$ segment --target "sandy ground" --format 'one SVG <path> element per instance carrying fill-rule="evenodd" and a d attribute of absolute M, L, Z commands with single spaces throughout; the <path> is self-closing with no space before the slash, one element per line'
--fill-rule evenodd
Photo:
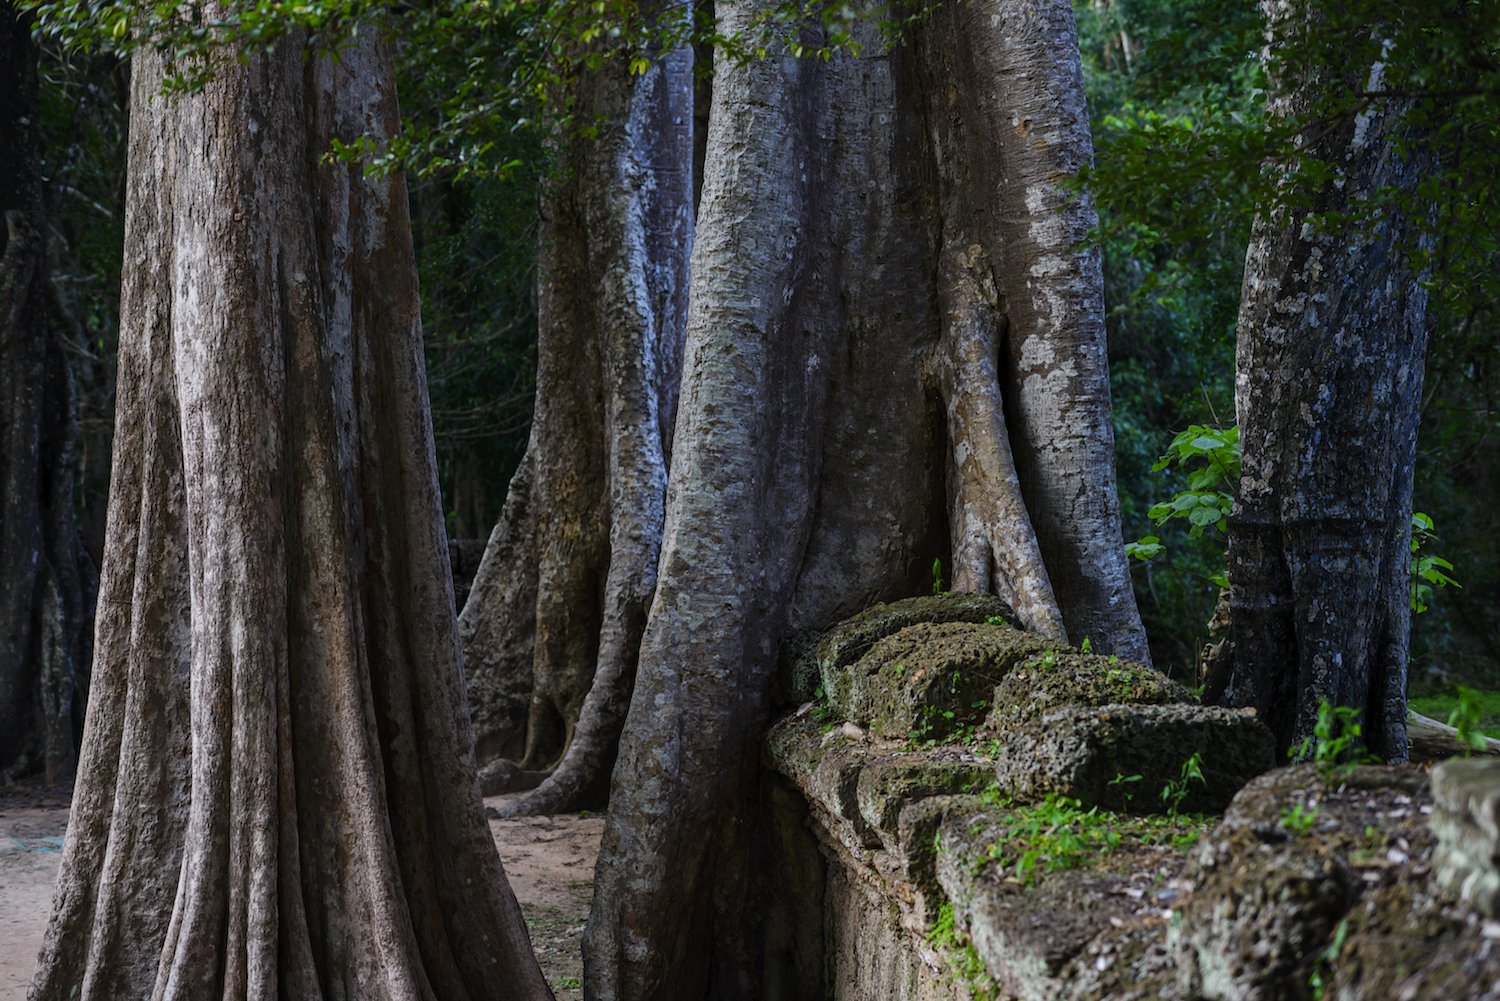
<path fill-rule="evenodd" d="M 592 895 L 592 876 L 603 828 L 603 816 L 562 815 L 509 821 L 490 821 L 502 861 L 526 918 L 539 961 L 559 1001 L 573 1001 L 582 997 L 580 943 Z M 66 799 L 24 789 L 10 794 L 0 790 L 0 1001 L 24 1000 L 47 920 L 68 814 Z M 487 798 L 488 805 L 499 805 L 511 797 Z"/>

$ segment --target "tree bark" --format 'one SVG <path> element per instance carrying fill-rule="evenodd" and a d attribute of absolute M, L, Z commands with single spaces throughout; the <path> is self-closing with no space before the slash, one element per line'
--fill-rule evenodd
<path fill-rule="evenodd" d="M 602 805 L 629 699 L 648 604 L 655 589 L 687 294 L 687 262 L 692 243 L 693 78 L 691 49 L 683 48 L 659 58 L 637 76 L 619 54 L 573 79 L 575 131 L 561 143 L 559 173 L 543 193 L 537 400 L 526 464 L 530 474 L 513 482 L 506 510 L 530 521 L 491 540 L 500 547 L 517 532 L 529 533 L 532 542 L 486 559 L 484 592 L 463 611 L 472 636 L 511 649 L 518 636 L 532 633 L 531 697 L 520 769 L 550 772 L 540 787 L 506 809 L 512 816 Z M 501 659 L 484 643 L 470 647 L 469 668 L 482 686 L 514 687 L 521 647 Z M 535 624 L 519 625 L 530 600 Z M 528 581 L 501 593 L 500 580 Z"/>
<path fill-rule="evenodd" d="M 955 587 L 998 591 L 1034 630 L 1142 657 L 1145 638 L 1130 594 L 1113 486 L 1098 256 L 1071 247 L 1092 221 L 1088 203 L 1065 203 L 1056 180 L 1091 157 L 1071 8 L 1065 3 L 952 2 L 937 9 L 909 45 L 885 50 L 870 26 L 866 58 L 824 62 L 780 54 L 741 65 L 718 58 L 694 251 L 683 377 L 660 566 L 615 774 L 585 948 L 586 989 L 597 999 L 758 997 L 766 966 L 763 888 L 756 867 L 758 750 L 782 637 L 794 629 L 819 629 L 870 604 L 927 590 L 933 557 L 950 562 Z M 748 28 L 760 4 L 721 8 L 722 33 Z"/>
<path fill-rule="evenodd" d="M 1280 208 L 1256 220 L 1246 261 L 1236 357 L 1236 407 L 1241 436 L 1242 470 L 1238 502 L 1229 520 L 1230 654 L 1204 698 L 1232 705 L 1253 705 L 1286 749 L 1312 735 L 1321 702 L 1361 709 L 1368 747 L 1390 762 L 1407 759 L 1406 692 L 1410 618 L 1408 593 L 1413 470 L 1429 320 L 1416 254 L 1421 252 L 1420 222 L 1399 211 L 1388 212 L 1368 229 L 1324 233 L 1310 216 L 1352 210 L 1384 188 L 1413 192 L 1429 161 L 1417 135 L 1401 134 L 1401 102 L 1381 100 L 1342 120 L 1309 122 L 1302 152 L 1334 167 L 1333 175 L 1306 207 Z M 1325 73 L 1280 81 L 1267 109 L 1275 116 L 1305 115 L 1342 83 L 1339 69 L 1328 67 Z M 1264 5 L 1272 46 L 1279 32 L 1309 30 L 1307 8 L 1279 0 Z M 1368 90 L 1379 90 L 1379 65 L 1352 72 L 1371 75 Z"/>
<path fill-rule="evenodd" d="M 200 96 L 161 97 L 162 65 L 144 49 L 134 67 L 117 431 L 97 636 L 98 666 L 58 890 L 30 998 L 550 998 L 482 814 L 474 768 L 421 352 L 418 300 L 404 183 L 320 160 L 331 139 L 392 134 L 398 122 L 388 47 L 363 34 L 339 59 L 307 58 L 296 40 L 222 68 Z"/>
<path fill-rule="evenodd" d="M 76 435 L 72 378 L 52 317 L 46 242 L 47 223 L 37 83 L 38 52 L 31 39 L 31 21 L 8 2 L 0 2 L 0 217 L 5 222 L 0 263 L 0 769 L 6 777 L 40 770 L 49 786 L 72 781 L 89 668 L 86 577 L 74 514 L 74 443 Z"/>

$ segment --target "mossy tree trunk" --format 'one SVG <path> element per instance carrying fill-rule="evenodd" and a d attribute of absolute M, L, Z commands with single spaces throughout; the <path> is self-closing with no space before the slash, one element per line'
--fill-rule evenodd
<path fill-rule="evenodd" d="M 97 633 L 98 663 L 54 911 L 29 998 L 419 999 L 550 998 L 484 819 L 477 789 L 423 368 L 417 290 L 404 183 L 321 161 L 331 139 L 391 134 L 398 124 L 389 50 L 366 33 L 335 61 L 305 57 L 294 38 L 243 64 L 228 62 L 199 96 L 160 96 L 162 65 L 147 52 L 135 57 L 117 430 Z"/>
<path fill-rule="evenodd" d="M 934 557 L 958 589 L 999 593 L 1033 631 L 1144 661 L 1146 642 L 1130 589 L 1115 498 L 1099 256 L 1076 245 L 1094 220 L 1092 206 L 1057 187 L 1092 157 L 1075 30 L 1068 3 L 954 2 L 938 7 L 904 45 L 885 51 L 870 27 L 865 58 L 718 60 L 714 80 L 659 577 L 641 645 L 638 674 L 616 766 L 585 951 L 586 988 L 598 999 L 759 997 L 771 970 L 803 969 L 810 958 L 777 954 L 756 869 L 759 740 L 769 712 L 780 641 L 792 631 L 821 629 L 875 602 L 929 591 Z M 762 4 L 720 6 L 722 32 L 747 28 Z"/>
<path fill-rule="evenodd" d="M 88 629 L 89 574 L 74 518 L 74 443 L 76 435 L 72 378 L 53 317 L 46 238 L 47 220 L 37 76 L 38 52 L 30 37 L 32 25 L 10 2 L 0 2 L 0 241 L 0 433 L 0 773 L 41 773 L 50 786 L 72 781 L 89 668 Z"/>
<path fill-rule="evenodd" d="M 1421 221 L 1400 210 L 1387 212 L 1367 229 L 1345 226 L 1334 234 L 1320 230 L 1315 217 L 1357 211 L 1360 202 L 1388 190 L 1414 192 L 1430 160 L 1419 135 L 1400 129 L 1404 98 L 1384 98 L 1336 122 L 1312 118 L 1301 154 L 1332 166 L 1332 175 L 1306 206 L 1278 209 L 1254 223 L 1242 292 L 1236 364 L 1236 405 L 1243 459 L 1238 503 L 1229 521 L 1230 629 L 1227 650 L 1209 683 L 1205 700 L 1255 707 L 1285 750 L 1312 736 L 1321 702 L 1360 709 L 1367 745 L 1390 762 L 1407 759 L 1406 692 L 1410 634 L 1409 581 L 1413 472 L 1430 316 L 1420 273 Z M 1280 81 L 1267 109 L 1274 115 L 1304 115 L 1325 102 L 1330 88 L 1380 90 L 1379 66 L 1311 71 Z M 1305 4 L 1266 3 L 1269 35 L 1317 29 Z"/>

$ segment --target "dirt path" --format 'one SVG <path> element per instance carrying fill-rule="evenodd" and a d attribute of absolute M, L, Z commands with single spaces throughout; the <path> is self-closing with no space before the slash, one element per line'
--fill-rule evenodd
<path fill-rule="evenodd" d="M 581 938 L 592 895 L 593 871 L 603 827 L 603 816 L 562 815 L 491 823 L 498 850 L 529 925 L 534 949 L 559 1001 L 581 999 Z M 28 790 L 8 795 L 0 792 L 0 1001 L 23 1001 L 47 921 L 68 811 L 65 799 Z M 511 796 L 486 799 L 488 805 L 499 805 Z"/>

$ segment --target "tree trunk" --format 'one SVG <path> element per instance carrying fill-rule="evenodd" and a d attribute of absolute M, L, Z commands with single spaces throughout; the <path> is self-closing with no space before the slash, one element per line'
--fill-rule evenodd
<path fill-rule="evenodd" d="M 3 251 L 0 255 L 0 769 L 6 777 L 41 770 L 49 786 L 72 781 L 89 668 L 87 599 L 73 498 L 75 425 L 72 378 L 51 314 L 37 80 L 38 51 L 31 40 L 31 18 L 20 16 L 10 2 L 0 2 L 0 218 L 4 219 Z"/>
<path fill-rule="evenodd" d="M 758 997 L 765 964 L 762 891 L 755 867 L 758 750 L 781 640 L 792 629 L 819 629 L 870 604 L 927 590 L 933 557 L 950 561 L 955 587 L 999 591 L 1034 630 L 1144 658 L 1144 634 L 1130 594 L 1114 497 L 1098 256 L 1071 246 L 1093 221 L 1088 203 L 1067 201 L 1055 181 L 1091 158 L 1072 10 L 1066 3 L 954 2 L 936 9 L 911 42 L 873 58 L 717 60 L 694 255 L 684 368 L 658 581 L 616 768 L 585 949 L 585 984 L 597 999 Z M 720 7 L 723 34 L 749 27 L 759 3 Z M 871 26 L 864 45 L 878 55 L 882 43 Z"/>
<path fill-rule="evenodd" d="M 1312 735 L 1321 701 L 1362 709 L 1364 736 L 1370 748 L 1390 762 L 1407 759 L 1406 692 L 1410 618 L 1408 593 L 1413 470 L 1429 322 L 1427 294 L 1414 259 L 1421 237 L 1417 221 L 1393 210 L 1367 229 L 1324 234 L 1309 215 L 1350 211 L 1385 187 L 1413 192 L 1429 161 L 1416 135 L 1400 135 L 1401 103 L 1383 99 L 1340 121 L 1309 122 L 1304 153 L 1336 168 L 1308 207 L 1278 209 L 1256 221 L 1247 255 L 1237 345 L 1236 407 L 1241 436 L 1242 474 L 1237 507 L 1229 520 L 1230 652 L 1204 698 L 1256 709 L 1285 749 Z M 1272 115 L 1304 115 L 1341 83 L 1337 69 L 1283 82 L 1267 108 Z M 1265 5 L 1272 45 L 1278 32 L 1308 30 L 1306 8 L 1279 0 Z M 1380 90 L 1378 66 L 1368 69 L 1370 90 Z M 1351 78 L 1355 91 L 1368 81 Z"/>
<path fill-rule="evenodd" d="M 468 667 L 479 687 L 514 691 L 526 632 L 531 632 L 531 697 L 521 769 L 551 772 L 541 786 L 508 809 L 511 814 L 546 813 L 602 804 L 631 691 L 647 606 L 655 589 L 687 291 L 687 262 L 692 242 L 692 54 L 685 47 L 654 62 L 638 76 L 619 55 L 576 77 L 572 114 L 578 130 L 561 145 L 558 176 L 543 193 L 537 400 L 524 476 L 516 477 L 490 555 L 463 618 L 470 635 Z M 505 722 L 479 739 L 500 746 L 513 725 Z M 530 611 L 535 625 L 520 623 Z"/>
<path fill-rule="evenodd" d="M 200 96 L 162 98 L 160 61 L 144 49 L 134 66 L 117 431 L 97 636 L 98 666 L 54 911 L 29 997 L 37 1001 L 77 998 L 326 998 L 453 999 L 550 997 L 484 820 L 475 778 L 423 367 L 416 282 L 403 180 L 365 178 L 360 168 L 321 162 L 331 139 L 393 133 L 398 121 L 388 49 L 365 34 L 336 61 L 308 58 L 292 39 L 244 64 L 228 62 Z"/>

